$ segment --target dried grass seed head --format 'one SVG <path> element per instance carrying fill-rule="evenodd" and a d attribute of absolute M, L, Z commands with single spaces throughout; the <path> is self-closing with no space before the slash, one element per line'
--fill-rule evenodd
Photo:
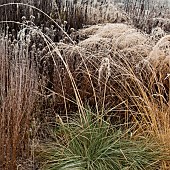
<path fill-rule="evenodd" d="M 101 64 L 99 68 L 98 82 L 100 85 L 100 83 L 103 79 L 104 77 L 107 81 L 111 75 L 111 74 L 110 59 L 106 57 L 102 58 Z"/>

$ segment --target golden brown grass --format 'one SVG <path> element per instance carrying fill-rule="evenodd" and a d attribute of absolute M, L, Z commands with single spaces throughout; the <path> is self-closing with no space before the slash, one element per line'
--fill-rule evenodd
<path fill-rule="evenodd" d="M 98 104 L 99 116 L 104 117 L 114 123 L 126 124 L 128 127 L 132 124 L 139 124 L 132 134 L 136 137 L 142 135 L 140 134 L 154 136 L 156 140 L 160 141 L 160 145 L 164 145 L 167 153 L 168 154 L 170 150 L 169 145 L 167 142 L 169 138 L 170 118 L 169 93 L 169 47 L 167 44 L 169 43 L 168 35 L 160 39 L 154 47 L 152 41 L 148 45 L 146 44 L 148 37 L 134 30 L 129 32 L 129 35 L 125 30 L 126 39 L 123 41 L 118 40 L 125 46 L 122 48 L 110 48 L 108 43 L 109 38 L 104 38 L 97 33 L 105 27 L 100 25 L 100 28 L 92 26 L 92 28 L 84 29 L 83 35 L 86 29 L 88 35 L 90 32 L 90 37 L 84 40 L 79 43 L 80 47 L 75 47 L 70 45 L 60 46 L 59 44 L 59 50 L 62 50 L 62 55 L 68 64 L 74 78 L 83 103 L 87 101 L 94 109 L 96 100 Z M 69 87 L 71 86 L 68 80 L 67 73 L 65 74 L 58 67 L 58 73 L 62 72 L 63 78 L 61 81 L 64 86 L 64 93 L 71 101 L 74 96 L 74 91 Z M 57 94 L 61 93 L 55 87 L 53 91 Z M 70 109 L 72 109 L 73 104 L 68 104 Z M 117 39 L 117 41 L 122 34 L 124 38 L 124 33 L 123 32 Z M 162 56 L 164 60 L 160 59 L 158 58 Z M 160 55 L 159 50 L 163 50 Z M 54 79 L 59 80 L 55 76 Z M 164 170 L 165 169 L 165 162 L 164 165 Z"/>
<path fill-rule="evenodd" d="M 18 50 L 16 43 L 12 51 L 11 45 L 9 41 L 3 37 L 1 37 L 0 48 L 0 88 L 1 86 L 0 93 L 1 98 L 0 101 L 0 134 L 0 169 L 16 169 L 17 162 L 19 161 L 19 156 L 23 159 L 30 157 L 30 152 L 31 140 L 30 142 L 31 132 L 30 134 L 32 117 L 34 107 L 34 103 L 36 99 L 35 90 L 36 92 L 36 84 L 37 78 L 33 68 L 29 68 L 29 64 L 30 62 L 27 56 L 24 55 L 24 51 L 22 49 Z M 10 50 L 8 52 L 7 46 Z"/>

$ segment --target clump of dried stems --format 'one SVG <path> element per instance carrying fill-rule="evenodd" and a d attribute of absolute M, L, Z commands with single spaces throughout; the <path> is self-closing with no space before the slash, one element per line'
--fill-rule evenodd
<path fill-rule="evenodd" d="M 23 42 L 15 41 L 11 42 L 10 38 L 8 33 L 5 35 L 1 35 L 0 40 L 0 109 L 0 140 L 0 169 L 16 169 L 17 162 L 19 161 L 19 156 L 24 159 L 30 155 L 30 148 L 31 144 L 30 137 L 32 136 L 31 131 L 31 123 L 34 109 L 36 100 L 36 96 L 35 92 L 37 89 L 37 76 L 35 68 L 32 66 L 30 58 L 29 58 L 27 45 Z"/>

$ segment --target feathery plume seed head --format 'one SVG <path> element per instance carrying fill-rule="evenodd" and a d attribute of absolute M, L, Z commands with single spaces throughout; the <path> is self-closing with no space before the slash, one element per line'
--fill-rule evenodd
<path fill-rule="evenodd" d="M 99 70 L 98 82 L 100 85 L 100 81 L 101 81 L 103 77 L 107 79 L 105 80 L 108 80 L 111 74 L 110 62 L 109 58 L 105 57 L 104 57 L 101 62 L 101 64 Z"/>

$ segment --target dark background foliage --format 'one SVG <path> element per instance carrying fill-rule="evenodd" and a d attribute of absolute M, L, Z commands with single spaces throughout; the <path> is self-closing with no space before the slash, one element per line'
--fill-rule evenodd
<path fill-rule="evenodd" d="M 85 25 L 89 24 L 87 16 L 87 11 L 88 5 L 93 4 L 94 8 L 96 6 L 92 2 L 92 0 L 87 1 L 81 0 L 75 0 L 71 1 L 67 0 L 53 0 L 55 1 L 49 0 L 1 0 L 0 5 L 13 2 L 18 3 L 23 3 L 31 5 L 36 7 L 46 13 L 54 19 L 57 23 L 61 25 L 64 21 L 68 21 L 65 27 L 68 33 L 72 27 L 76 29 L 80 29 Z M 148 33 L 150 33 L 152 28 L 157 26 L 161 26 L 166 31 L 170 31 L 170 24 L 165 24 L 162 20 L 168 12 L 168 6 L 165 2 L 160 5 L 157 4 L 156 1 L 152 2 L 151 0 L 118 0 L 112 2 L 117 3 L 122 5 L 121 7 L 130 17 L 135 27 L 139 28 Z M 35 15 L 35 24 L 39 26 L 43 23 L 43 25 L 48 27 L 52 24 L 46 16 L 34 9 L 26 6 L 18 5 L 8 5 L 0 8 L 0 21 L 5 21 L 9 20 L 22 22 L 21 21 L 22 16 L 27 16 L 28 21 L 30 15 Z M 98 0 L 98 5 L 108 4 L 108 2 L 103 0 Z M 19 26 L 16 24 L 9 24 L 11 29 L 14 28 L 18 30 Z M 157 20 L 153 20 L 153 18 L 160 18 Z M 78 2 L 80 2 L 81 6 L 77 5 Z M 6 26 L 1 26 L 2 29 Z"/>

